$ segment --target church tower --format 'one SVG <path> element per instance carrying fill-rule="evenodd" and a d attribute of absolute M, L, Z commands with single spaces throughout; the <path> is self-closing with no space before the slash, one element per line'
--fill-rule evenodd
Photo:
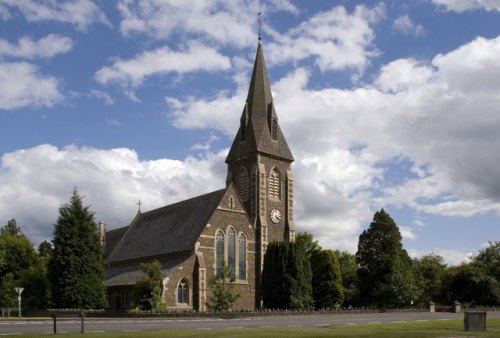
<path fill-rule="evenodd" d="M 261 42 L 260 38 L 247 98 L 240 121 L 240 127 L 233 142 L 226 160 L 228 167 L 227 184 L 233 183 L 257 232 L 256 241 L 257 265 L 260 258 L 260 268 L 262 268 L 263 257 L 268 243 L 272 241 L 295 240 L 295 230 L 293 218 L 293 179 L 291 166 L 294 159 L 280 128 L 274 105 Z M 260 269 L 256 272 L 260 276 Z"/>

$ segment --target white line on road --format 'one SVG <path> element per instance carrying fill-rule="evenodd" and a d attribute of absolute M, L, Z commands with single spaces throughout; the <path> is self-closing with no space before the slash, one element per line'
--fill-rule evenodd
<path fill-rule="evenodd" d="M 103 333 L 107 332 L 102 330 L 100 331 L 84 331 L 87 333 Z"/>
<path fill-rule="evenodd" d="M 420 320 L 415 320 L 418 322 L 426 322 L 430 320 L 422 319 Z"/>
<path fill-rule="evenodd" d="M 392 321 L 392 323 L 405 323 L 408 321 Z"/>
<path fill-rule="evenodd" d="M 1 333 L 0 336 L 17 335 L 21 335 L 23 333 Z"/>
<path fill-rule="evenodd" d="M 140 330 L 123 330 L 123 332 L 140 332 Z"/>
<path fill-rule="evenodd" d="M 287 325 L 287 327 L 302 327 L 302 325 Z"/>
<path fill-rule="evenodd" d="M 274 326 L 258 326 L 258 328 L 271 328 Z"/>

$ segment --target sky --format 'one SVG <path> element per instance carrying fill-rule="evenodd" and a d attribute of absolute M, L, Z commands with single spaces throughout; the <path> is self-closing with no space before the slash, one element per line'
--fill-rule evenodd
<path fill-rule="evenodd" d="M 105 221 L 108 230 L 128 225 L 136 214 L 140 199 L 142 212 L 225 187 L 225 158 L 239 126 L 258 41 L 260 11 L 262 43 L 279 121 L 294 157 L 296 227 L 299 232 L 310 231 L 323 248 L 356 251 L 359 234 L 368 227 L 375 211 L 385 208 L 399 226 L 405 247 L 413 258 L 432 253 L 441 255 L 449 265 L 460 264 L 500 236 L 500 0 L 326 1 L 180 0 L 0 0 L 0 225 L 13 218 L 35 245 L 51 239 L 60 206 L 68 201 L 76 187 L 99 221 Z"/>

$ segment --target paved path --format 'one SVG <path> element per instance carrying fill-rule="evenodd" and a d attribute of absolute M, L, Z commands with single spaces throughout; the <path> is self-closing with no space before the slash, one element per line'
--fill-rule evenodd
<path fill-rule="evenodd" d="M 463 319 L 463 313 L 441 313 L 412 312 L 408 313 L 381 313 L 339 314 L 329 314 L 282 316 L 273 316 L 231 319 L 98 319 L 85 319 L 85 332 L 126 332 L 152 330 L 183 329 L 210 329 L 260 327 L 323 327 L 333 325 L 350 325 L 362 323 L 410 322 L 419 321 Z M 25 333 L 53 333 L 53 320 L 14 320 L 12 321 L 0 321 L 0 335 L 17 335 Z M 57 322 L 57 333 L 72 332 L 80 332 L 81 326 L 80 319 L 63 319 Z M 500 318 L 500 312 L 488 312 L 487 318 Z"/>

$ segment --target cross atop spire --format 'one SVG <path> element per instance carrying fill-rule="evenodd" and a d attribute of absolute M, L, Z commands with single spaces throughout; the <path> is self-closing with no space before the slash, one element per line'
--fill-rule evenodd
<path fill-rule="evenodd" d="M 139 200 L 137 204 L 138 206 L 138 212 L 140 213 L 141 212 L 141 208 L 142 202 Z"/>
<path fill-rule="evenodd" d="M 259 11 L 258 14 L 258 39 L 260 42 L 261 38 L 261 34 L 262 24 L 261 17 L 262 11 Z"/>

